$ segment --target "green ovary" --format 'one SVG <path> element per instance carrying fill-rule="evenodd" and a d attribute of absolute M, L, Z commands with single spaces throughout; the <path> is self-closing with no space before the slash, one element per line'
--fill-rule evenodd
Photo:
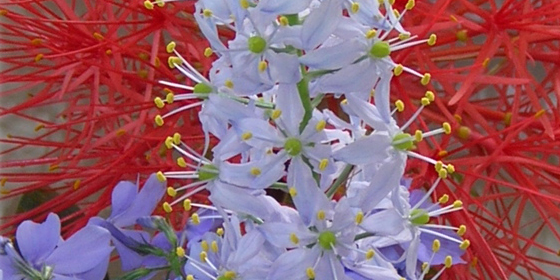
<path fill-rule="evenodd" d="M 410 222 L 415 225 L 424 225 L 428 223 L 430 219 L 428 212 L 422 209 L 414 209 L 411 211 L 410 218 L 411 216 Z"/>
<path fill-rule="evenodd" d="M 202 181 L 206 180 L 210 180 L 216 178 L 218 175 L 218 169 L 216 166 L 209 164 L 201 167 L 198 171 L 198 179 Z"/>
<path fill-rule="evenodd" d="M 389 56 L 391 52 L 390 47 L 388 43 L 384 41 L 382 41 L 374 43 L 369 52 L 370 56 L 371 56 L 375 58 L 383 58 Z"/>
<path fill-rule="evenodd" d="M 393 147 L 400 150 L 410 150 L 413 146 L 414 145 L 412 136 L 410 134 L 406 133 L 401 133 L 397 135 L 393 138 L 392 142 Z M 402 141 L 406 139 L 409 139 L 405 141 Z"/>
<path fill-rule="evenodd" d="M 332 249 L 332 245 L 333 247 L 336 243 L 336 237 L 334 233 L 329 231 L 325 231 L 325 232 L 320 233 L 318 239 L 318 243 L 323 249 L 328 250 Z"/>
<path fill-rule="evenodd" d="M 300 154 L 302 150 L 302 144 L 300 140 L 295 138 L 288 138 L 285 143 L 284 146 L 284 148 L 288 154 L 288 155 L 292 156 L 296 156 Z"/>
<path fill-rule="evenodd" d="M 250 51 L 256 54 L 260 54 L 261 53 L 265 50 L 266 46 L 266 40 L 259 36 L 252 36 L 254 37 L 250 37 L 247 41 L 249 51 Z"/>
<path fill-rule="evenodd" d="M 195 85 L 193 91 L 194 94 L 201 99 L 206 99 L 210 93 L 211 93 L 214 91 L 212 87 L 206 84 L 202 83 L 199 83 Z"/>

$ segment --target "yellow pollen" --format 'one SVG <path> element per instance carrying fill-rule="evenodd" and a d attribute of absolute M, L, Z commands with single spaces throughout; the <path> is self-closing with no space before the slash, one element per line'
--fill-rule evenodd
<path fill-rule="evenodd" d="M 448 174 L 447 170 L 442 168 L 442 170 L 441 168 L 438 172 L 438 176 L 442 179 L 446 179 L 448 175 Z"/>
<path fill-rule="evenodd" d="M 164 174 L 162 173 L 164 172 L 158 171 L 156 174 L 156 178 L 159 180 L 157 181 L 164 182 L 167 180 Z"/>
<path fill-rule="evenodd" d="M 396 107 L 398 112 L 403 112 L 405 108 L 404 102 L 400 99 L 396 101 L 395 104 Z"/>
<path fill-rule="evenodd" d="M 168 136 L 165 141 L 164 143 L 167 149 L 172 149 L 173 147 L 173 138 L 169 136 Z"/>
<path fill-rule="evenodd" d="M 432 102 L 435 100 L 435 94 L 431 91 L 426 91 L 425 96 L 426 97 Z"/>
<path fill-rule="evenodd" d="M 324 171 L 328 165 L 328 159 L 322 159 L 319 161 L 319 165 L 318 167 L 320 171 Z"/>
<path fill-rule="evenodd" d="M 38 124 L 34 129 L 34 131 L 38 131 L 44 128 L 46 126 L 43 124 Z"/>
<path fill-rule="evenodd" d="M 422 97 L 424 98 L 421 98 L 421 102 L 422 106 L 428 106 L 430 104 L 430 100 L 426 97 Z"/>
<path fill-rule="evenodd" d="M 450 19 L 455 22 L 458 22 L 458 20 L 454 15 L 450 15 Z"/>
<path fill-rule="evenodd" d="M 79 179 L 75 181 L 73 185 L 73 189 L 76 190 L 78 189 L 81 183 L 81 180 Z M 2 186 L 4 186 L 4 182 L 2 184 Z M 4 177 L 3 181 L 4 179 L 5 179 Z"/>
<path fill-rule="evenodd" d="M 441 244 L 439 240 L 440 239 L 435 239 L 432 244 L 432 250 L 435 254 L 436 253 L 440 250 Z"/>
<path fill-rule="evenodd" d="M 172 208 L 171 206 L 168 202 L 164 202 L 162 206 L 163 210 L 167 213 L 171 213 L 172 212 Z"/>
<path fill-rule="evenodd" d="M 201 249 L 206 252 L 208 252 L 209 248 L 208 242 L 206 240 L 202 240 L 204 241 L 201 241 Z"/>
<path fill-rule="evenodd" d="M 171 197 L 175 197 L 177 195 L 177 191 L 172 187 L 168 187 L 167 190 L 167 194 Z"/>
<path fill-rule="evenodd" d="M 370 39 L 374 38 L 377 34 L 377 31 L 375 29 L 371 29 L 369 30 L 365 33 L 365 35 L 366 39 Z"/>
<path fill-rule="evenodd" d="M 189 199 L 185 199 L 183 202 L 183 207 L 185 211 L 190 211 L 192 208 L 191 204 L 191 200 Z"/>
<path fill-rule="evenodd" d="M 206 262 L 207 258 L 207 253 L 204 251 L 202 251 L 199 255 L 200 259 L 202 262 Z"/>
<path fill-rule="evenodd" d="M 180 65 L 182 64 L 182 60 L 178 57 L 174 56 L 170 56 L 168 59 L 168 67 L 172 69 L 176 67 L 176 65 Z"/>
<path fill-rule="evenodd" d="M 162 109 L 165 105 L 163 101 L 160 97 L 156 97 L 154 100 L 154 102 L 157 108 Z"/>
<path fill-rule="evenodd" d="M 444 204 L 448 202 L 449 200 L 449 196 L 446 194 L 442 195 L 438 200 L 438 201 L 440 204 Z"/>
<path fill-rule="evenodd" d="M 199 225 L 200 223 L 200 219 L 198 214 L 197 213 L 193 213 L 191 216 L 192 221 L 194 225 Z"/>
<path fill-rule="evenodd" d="M 163 126 L 164 122 L 164 121 L 161 115 L 156 115 L 155 119 L 154 119 L 157 126 L 161 126 L 159 127 Z"/>
<path fill-rule="evenodd" d="M 546 113 L 546 110 L 544 109 L 543 109 L 539 110 L 539 111 L 535 113 L 534 117 L 537 118 L 541 117 L 542 116 Z"/>
<path fill-rule="evenodd" d="M 173 41 L 169 42 L 166 46 L 166 49 L 167 53 L 173 53 L 175 49 L 176 45 L 177 44 Z"/>
<path fill-rule="evenodd" d="M 39 46 L 42 42 L 43 41 L 39 38 L 35 38 L 31 40 L 31 44 L 34 46 Z"/>
<path fill-rule="evenodd" d="M 429 263 L 427 262 L 423 262 L 421 266 L 422 271 L 426 271 L 429 267 Z"/>
<path fill-rule="evenodd" d="M 469 138 L 471 133 L 471 129 L 465 126 L 460 126 L 457 131 L 458 137 L 465 140 Z"/>
<path fill-rule="evenodd" d="M 248 9 L 250 6 L 248 1 L 246 0 L 240 0 L 239 2 L 241 7 L 244 9 Z"/>
<path fill-rule="evenodd" d="M 179 145 L 181 142 L 181 134 L 176 132 L 175 134 L 174 132 L 172 139 L 173 139 L 173 143 L 176 145 Z"/>
<path fill-rule="evenodd" d="M 455 202 L 454 200 L 453 207 L 454 208 L 459 208 L 463 206 L 463 204 L 461 200 L 456 200 Z"/>
<path fill-rule="evenodd" d="M 467 229 L 465 225 L 460 225 L 459 230 L 458 228 L 457 233 L 459 236 L 463 236 L 466 233 Z"/>
<path fill-rule="evenodd" d="M 185 252 L 184 248 L 180 247 L 178 247 L 177 246 L 176 251 L 177 256 L 181 258 L 185 256 Z"/>
<path fill-rule="evenodd" d="M 209 9 L 204 9 L 202 12 L 203 16 L 207 17 L 211 17 L 213 14 L 211 10 Z"/>
<path fill-rule="evenodd" d="M 390 5 L 394 5 L 395 1 L 396 0 L 390 0 L 388 1 Z M 382 0 L 381 2 L 383 2 Z"/>
<path fill-rule="evenodd" d="M 224 234 L 224 230 L 223 228 L 219 228 L 216 230 L 216 234 L 219 236 L 223 236 Z"/>
<path fill-rule="evenodd" d="M 410 33 L 400 33 L 398 36 L 399 39 L 401 40 L 405 40 L 411 37 Z"/>
<path fill-rule="evenodd" d="M 393 70 L 394 75 L 396 76 L 400 76 L 403 72 L 404 68 L 403 65 L 399 64 L 398 65 L 397 64 Z"/>
<path fill-rule="evenodd" d="M 427 73 L 425 73 L 422 78 L 421 80 L 421 84 L 425 86 L 430 82 L 431 78 L 431 74 Z"/>
<path fill-rule="evenodd" d="M 444 262 L 445 268 L 450 268 L 452 265 L 452 257 L 450 256 L 446 256 Z"/>
<path fill-rule="evenodd" d="M 172 104 L 174 101 L 174 94 L 172 93 L 167 93 L 166 97 L 166 101 L 168 104 Z"/>
<path fill-rule="evenodd" d="M 359 3 L 355 2 L 353 2 L 351 6 L 351 12 L 355 14 L 356 13 L 358 12 L 360 7 Z"/>
<path fill-rule="evenodd" d="M 459 247 L 461 248 L 459 249 L 466 250 L 470 245 L 470 241 L 467 239 L 465 240 L 461 243 Z"/>
<path fill-rule="evenodd" d="M 423 134 L 421 130 L 416 130 L 414 136 L 416 142 L 418 142 L 422 141 L 423 137 Z"/>
<path fill-rule="evenodd" d="M 112 54 L 112 50 L 111 49 L 107 49 L 105 52 L 106 55 L 111 55 Z"/>
<path fill-rule="evenodd" d="M 103 40 L 104 38 L 105 37 L 101 34 L 97 32 L 94 32 L 93 35 L 94 38 L 98 40 Z"/>
<path fill-rule="evenodd" d="M 431 46 L 435 45 L 437 40 L 437 38 L 436 34 L 431 34 L 429 37 L 428 41 L 427 42 L 428 45 Z"/>
<path fill-rule="evenodd" d="M 154 62 L 154 66 L 157 68 L 159 68 L 161 64 L 161 60 L 157 57 L 155 57 Z"/>
<path fill-rule="evenodd" d="M 438 157 L 444 157 L 448 155 L 448 152 L 446 150 L 442 150 L 438 152 Z"/>
<path fill-rule="evenodd" d="M 209 57 L 213 54 L 213 50 L 209 47 L 205 48 L 205 49 L 203 53 L 205 57 Z"/>
<path fill-rule="evenodd" d="M 297 195 L 297 191 L 294 187 L 290 187 L 292 188 L 289 188 L 289 193 L 291 197 L 295 197 Z"/>
<path fill-rule="evenodd" d="M 488 65 L 490 60 L 489 58 L 485 58 L 485 59 L 482 63 L 482 67 L 486 68 Z"/>
<path fill-rule="evenodd" d="M 447 170 L 449 174 L 453 174 L 455 172 L 455 168 L 454 165 L 450 164 L 447 164 Z"/>
<path fill-rule="evenodd" d="M 306 270 L 306 274 L 309 279 L 315 279 L 315 273 L 312 267 L 308 267 Z"/>
<path fill-rule="evenodd" d="M 212 251 L 212 252 L 217 253 L 219 249 L 217 241 L 213 240 L 215 241 L 212 241 L 210 247 Z"/>
<path fill-rule="evenodd" d="M 281 116 L 282 112 L 281 110 L 277 109 L 276 109 L 272 111 L 271 114 L 271 119 L 275 120 L 279 118 Z"/>
<path fill-rule="evenodd" d="M 465 29 L 463 29 L 456 32 L 456 36 L 457 40 L 463 42 L 467 42 L 468 38 L 468 31 Z"/>
<path fill-rule="evenodd" d="M 413 9 L 415 5 L 415 1 L 413 0 L 409 0 L 405 6 L 405 7 L 407 10 L 411 10 Z"/>
<path fill-rule="evenodd" d="M 396 18 L 400 17 L 400 14 L 398 10 L 397 9 L 393 9 L 393 14 L 394 12 L 395 17 L 398 17 Z"/>
<path fill-rule="evenodd" d="M 143 69 L 137 71 L 138 76 L 144 79 L 147 78 L 148 72 L 147 70 Z"/>
<path fill-rule="evenodd" d="M 375 93 L 375 89 L 372 89 L 370 92 L 370 97 L 374 97 Z"/>
<path fill-rule="evenodd" d="M 251 139 L 253 135 L 252 134 L 251 132 L 245 132 L 241 135 L 241 139 L 245 141 Z"/>
<path fill-rule="evenodd" d="M 290 240 L 293 244 L 297 245 L 299 243 L 299 239 L 295 233 L 291 233 L 290 236 Z"/>
<path fill-rule="evenodd" d="M 234 85 L 234 83 L 229 79 L 227 79 L 224 83 L 224 85 L 228 88 L 233 89 Z"/>
<path fill-rule="evenodd" d="M 374 257 L 375 253 L 373 249 L 369 249 L 366 253 L 367 254 L 365 256 L 366 260 L 370 260 Z"/>
<path fill-rule="evenodd" d="M 6 195 L 10 194 L 11 191 L 7 189 L 4 188 L 0 188 L 0 194 Z"/>
<path fill-rule="evenodd" d="M 440 171 L 443 167 L 443 163 L 441 161 L 437 161 L 434 166 L 435 170 L 439 172 L 439 169 Z"/>
<path fill-rule="evenodd" d="M 52 164 L 54 165 L 49 166 L 49 171 L 54 171 L 58 169 L 59 167 L 60 166 L 56 164 Z"/>
<path fill-rule="evenodd" d="M 162 0 L 156 0 L 155 2 L 159 7 L 163 7 L 165 6 L 165 2 Z"/>
<path fill-rule="evenodd" d="M 348 103 L 347 99 L 343 99 L 340 103 L 342 105 L 346 105 Z"/>
<path fill-rule="evenodd" d="M 471 262 L 471 267 L 476 267 L 478 263 L 478 259 L 477 257 L 473 257 L 472 261 Z"/>
<path fill-rule="evenodd" d="M 195 280 L 194 276 L 189 274 L 188 276 L 187 274 L 186 280 Z"/>
<path fill-rule="evenodd" d="M 447 135 L 451 134 L 451 127 L 449 123 L 448 122 L 444 122 L 442 125 L 442 127 L 446 135 L 447 133 Z"/>
<path fill-rule="evenodd" d="M 319 210 L 316 215 L 318 220 L 324 220 L 326 215 L 325 216 L 325 212 L 323 210 Z"/>
<path fill-rule="evenodd" d="M 355 223 L 358 225 L 362 223 L 364 217 L 364 213 L 360 211 L 356 214 L 355 219 Z"/>
<path fill-rule="evenodd" d="M 40 53 L 36 55 L 34 59 L 35 62 L 38 62 L 43 59 L 44 55 L 41 53 Z"/>
<path fill-rule="evenodd" d="M 257 175 L 258 177 L 261 173 L 261 169 L 256 167 L 254 167 L 250 169 L 250 174 L 256 177 Z"/>
<path fill-rule="evenodd" d="M 260 61 L 258 64 L 258 68 L 259 72 L 263 72 L 267 69 L 268 65 L 269 64 L 265 61 Z"/>
<path fill-rule="evenodd" d="M 281 26 L 288 26 L 289 22 L 287 18 L 288 17 L 282 16 L 279 18 L 279 22 Z"/>
<path fill-rule="evenodd" d="M 225 273 L 224 271 L 224 276 L 229 279 L 234 279 L 236 277 L 236 273 L 233 271 L 226 271 Z"/>
<path fill-rule="evenodd" d="M 510 112 L 506 112 L 504 115 L 504 122 L 506 126 L 510 126 L 511 124 L 512 113 Z"/>
<path fill-rule="evenodd" d="M 326 125 L 326 121 L 324 120 L 320 120 L 320 122 L 319 120 L 315 126 L 316 131 L 318 132 L 322 131 L 325 127 Z"/>

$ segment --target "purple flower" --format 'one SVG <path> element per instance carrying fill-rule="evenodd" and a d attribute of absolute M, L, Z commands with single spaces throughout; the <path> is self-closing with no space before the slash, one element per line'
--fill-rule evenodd
<path fill-rule="evenodd" d="M 56 214 L 50 213 L 44 223 L 37 224 L 31 221 L 25 221 L 17 228 L 16 237 L 19 253 L 8 239 L 3 239 L 0 243 L 0 270 L 3 274 L 5 280 L 35 279 L 68 280 L 73 279 L 95 280 L 104 278 L 106 273 L 110 254 L 113 248 L 109 245 L 110 235 L 108 231 L 97 226 L 89 225 L 83 228 L 65 241 L 60 237 L 60 219 Z"/>

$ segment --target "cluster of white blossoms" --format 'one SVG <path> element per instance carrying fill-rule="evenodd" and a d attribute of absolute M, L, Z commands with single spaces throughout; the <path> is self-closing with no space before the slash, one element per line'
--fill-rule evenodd
<path fill-rule="evenodd" d="M 436 36 L 418 40 L 401 26 L 400 19 L 415 6 L 414 0 L 410 0 L 402 11 L 395 10 L 389 0 L 198 0 L 194 17 L 210 45 L 204 55 L 217 57 L 207 77 L 201 74 L 181 56 L 174 42 L 168 44 L 169 66 L 178 70 L 192 82 L 187 85 L 164 81 L 160 83 L 184 93 L 168 93 L 166 97 L 154 99 L 158 108 L 165 110 L 166 104 L 181 102 L 185 104 L 155 118 L 156 125 L 162 126 L 169 116 L 199 107 L 199 117 L 205 136 L 204 151 L 198 151 L 182 142 L 179 133 L 168 137 L 164 144 L 178 153 L 177 164 L 184 170 L 159 172 L 156 177 L 162 182 L 171 179 L 181 179 L 187 182 L 183 187 L 168 187 L 167 193 L 174 198 L 162 206 L 166 212 L 172 212 L 179 203 L 189 212 L 194 207 L 200 210 L 191 215 L 187 231 L 206 225 L 198 238 L 193 238 L 179 255 L 185 262 L 183 271 L 174 273 L 176 278 L 225 280 L 242 279 L 411 279 L 438 278 L 449 266 L 464 262 L 461 257 L 470 242 L 462 237 L 466 230 L 464 225 L 455 226 L 435 224 L 435 217 L 463 209 L 461 201 L 449 201 L 447 194 L 432 202 L 433 190 L 454 171 L 454 167 L 415 153 L 415 144 L 428 137 L 452 132 L 448 122 L 435 130 L 406 132 L 424 107 L 434 101 L 436 94 L 427 90 L 417 110 L 407 122 L 399 126 L 392 115 L 405 110 L 403 101 L 390 102 L 390 85 L 392 77 L 406 73 L 417 77 L 419 83 L 426 85 L 430 82 L 430 73 L 421 74 L 390 59 L 393 52 L 420 44 L 435 45 Z M 409 191 L 409 183 L 403 176 L 407 161 L 411 156 L 432 163 L 439 177 L 427 191 Z M 341 114 L 317 107 L 327 94 L 340 100 Z M 190 197 L 202 191 L 208 191 L 209 205 L 192 203 Z M 218 32 L 227 28 L 235 32 L 234 39 L 227 41 Z M 167 1 L 146 2 L 146 9 L 156 9 Z M 284 191 L 285 196 L 270 196 L 269 188 Z M 204 221 L 221 221 L 211 227 Z M 210 145 L 210 138 L 217 139 L 216 145 Z"/>

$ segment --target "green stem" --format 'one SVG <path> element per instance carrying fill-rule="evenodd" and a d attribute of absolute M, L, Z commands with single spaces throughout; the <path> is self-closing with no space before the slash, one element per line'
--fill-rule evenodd
<path fill-rule="evenodd" d="M 332 198 L 339 188 L 347 179 L 353 168 L 353 165 L 346 165 L 340 175 L 329 189 L 327 192 L 327 197 Z"/>

